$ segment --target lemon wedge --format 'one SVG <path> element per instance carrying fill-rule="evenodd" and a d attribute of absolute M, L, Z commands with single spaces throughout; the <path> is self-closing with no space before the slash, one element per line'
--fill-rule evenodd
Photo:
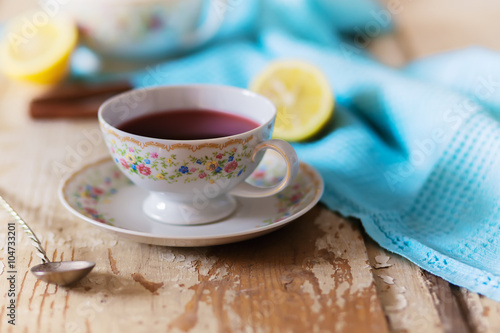
<path fill-rule="evenodd" d="M 53 18 L 49 17 L 47 13 L 40 11 L 22 15 L 10 21 L 5 28 L 0 44 L 0 71 L 10 78 L 42 84 L 55 84 L 64 78 L 68 71 L 70 56 L 77 43 L 77 28 L 72 20 L 60 14 Z"/>
<path fill-rule="evenodd" d="M 274 103 L 277 109 L 277 116 L 273 133 L 273 137 L 289 141 L 299 141 L 307 139 L 318 133 L 331 117 L 334 111 L 334 102 L 332 90 L 326 78 L 318 68 L 306 62 L 298 60 L 278 60 L 271 63 L 261 72 L 257 75 L 250 85 L 251 90 L 267 97 Z"/>

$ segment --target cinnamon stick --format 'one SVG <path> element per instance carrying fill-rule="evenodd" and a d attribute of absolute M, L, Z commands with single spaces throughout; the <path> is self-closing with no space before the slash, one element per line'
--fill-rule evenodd
<path fill-rule="evenodd" d="M 102 103 L 114 95 L 124 92 L 133 88 L 128 82 L 114 82 L 104 84 L 94 85 L 73 83 L 55 87 L 48 92 L 32 100 L 29 109 L 31 117 L 36 118 L 75 118 L 96 117 L 99 108 Z"/>

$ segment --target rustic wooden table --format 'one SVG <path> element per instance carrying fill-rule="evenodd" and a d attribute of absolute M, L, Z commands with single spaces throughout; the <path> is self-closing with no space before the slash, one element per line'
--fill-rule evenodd
<path fill-rule="evenodd" d="M 64 209 L 57 198 L 57 187 L 63 175 L 107 153 L 103 143 L 90 141 L 85 133 L 98 131 L 97 120 L 66 120 L 34 121 L 27 116 L 28 101 L 41 90 L 0 78 L 0 190 L 40 235 L 51 258 L 59 260 L 77 258 L 97 261 L 94 272 L 73 288 L 56 287 L 36 280 L 27 269 L 39 262 L 27 238 L 19 234 L 17 248 L 17 315 L 15 327 L 7 323 L 7 258 L 5 248 L 8 216 L 0 212 L 0 260 L 0 289 L 3 301 L 0 311 L 0 332 L 428 332 L 500 332 L 500 304 L 489 299 L 450 284 L 396 255 L 386 252 L 366 236 L 359 222 L 346 219 L 317 204 L 312 211 L 288 226 L 264 237 L 235 244 L 204 248 L 171 248 L 139 244 L 105 233 L 79 220 Z M 370 42 L 368 47 L 382 61 L 397 67 L 412 59 L 447 49 L 477 43 L 500 49 L 496 35 L 500 5 L 494 2 L 456 2 L 445 0 L 438 2 L 401 0 L 402 9 L 394 18 L 399 27 L 396 33 Z M 28 6 L 32 1 L 0 1 L 0 16 L 4 18 Z M 73 153 L 85 146 L 90 148 L 77 155 Z M 379 268 L 378 262 L 387 262 L 391 266 Z"/>

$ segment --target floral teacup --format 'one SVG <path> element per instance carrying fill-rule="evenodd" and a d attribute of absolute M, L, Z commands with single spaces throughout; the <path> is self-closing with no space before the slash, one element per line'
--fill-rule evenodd
<path fill-rule="evenodd" d="M 136 60 L 152 58 L 162 58 L 185 51 L 198 46 L 210 40 L 218 31 L 224 19 L 226 8 L 226 0 L 74 0 L 64 6 L 65 10 L 74 18 L 80 29 L 82 42 L 100 54 L 115 57 Z"/>
<path fill-rule="evenodd" d="M 143 204 L 143 209 L 146 215 L 158 221 L 171 224 L 189 225 L 206 223 L 219 220 L 231 214 L 236 208 L 236 202 L 233 196 L 256 197 L 270 196 L 284 189 L 294 178 L 298 170 L 298 158 L 290 144 L 282 140 L 270 139 L 276 115 L 276 108 L 268 99 L 247 90 L 227 86 L 205 85 L 190 85 L 188 86 L 168 86 L 134 90 L 117 96 L 104 103 L 99 110 L 99 121 L 109 150 L 115 162 L 123 173 L 134 183 L 151 192 Z M 121 124 L 131 119 L 159 111 L 202 108 L 222 111 L 248 118 L 257 122 L 259 126 L 249 131 L 230 136 L 198 140 L 167 140 L 136 135 L 117 129 Z M 280 183 L 272 187 L 256 187 L 244 181 L 253 172 L 262 158 L 264 149 L 273 149 L 282 155 L 287 165 L 287 171 Z"/>

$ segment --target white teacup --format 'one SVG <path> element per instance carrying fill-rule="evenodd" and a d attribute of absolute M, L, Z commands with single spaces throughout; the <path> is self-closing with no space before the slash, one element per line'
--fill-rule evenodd
<path fill-rule="evenodd" d="M 218 31 L 224 19 L 226 8 L 226 0 L 72 0 L 63 7 L 75 20 L 79 26 L 83 43 L 98 53 L 113 57 L 136 60 L 152 58 L 163 58 L 198 46 L 210 40 Z"/>
<path fill-rule="evenodd" d="M 190 225 L 212 222 L 230 215 L 236 208 L 236 202 L 233 196 L 262 197 L 273 195 L 284 189 L 294 178 L 298 170 L 298 158 L 292 146 L 285 141 L 270 139 L 276 115 L 276 108 L 268 99 L 250 91 L 234 87 L 211 85 L 190 85 L 186 86 L 167 86 L 135 90 L 113 97 L 102 105 L 99 111 L 99 121 L 109 150 L 115 162 L 123 173 L 136 185 L 147 190 L 151 193 L 142 205 L 146 215 L 158 221 L 171 224 Z M 182 109 L 205 109 L 221 111 L 241 116 L 255 121 L 259 126 L 249 131 L 230 136 L 198 140 L 167 140 L 131 134 L 117 128 L 126 121 L 145 115 L 161 111 Z M 287 165 L 287 171 L 282 181 L 275 186 L 268 188 L 256 187 L 244 181 L 256 168 L 262 157 L 264 149 L 273 149 L 282 155 Z"/>

